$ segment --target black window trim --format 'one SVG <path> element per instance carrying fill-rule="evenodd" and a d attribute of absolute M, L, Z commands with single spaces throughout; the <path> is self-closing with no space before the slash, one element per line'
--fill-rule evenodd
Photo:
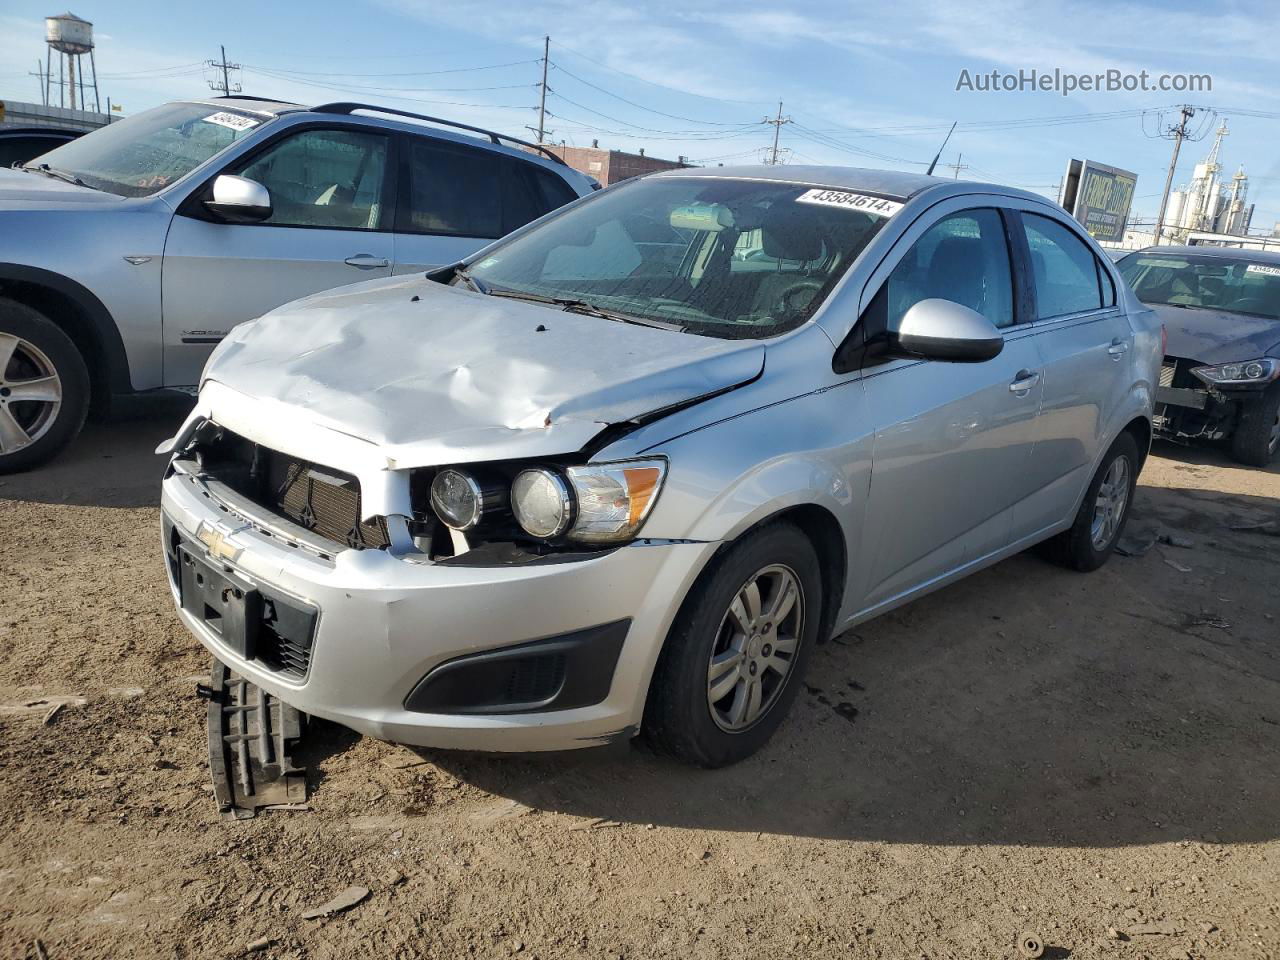
<path fill-rule="evenodd" d="M 258 228 L 341 231 L 362 234 L 393 234 L 399 189 L 399 142 L 394 132 L 367 125 L 327 121 L 308 121 L 288 125 L 276 131 L 249 150 L 228 160 L 191 191 L 179 206 L 176 215 L 229 226 L 244 226 Z M 228 223 L 204 208 L 204 201 L 210 198 L 213 182 L 222 174 L 235 175 L 233 169 L 243 169 L 280 141 L 294 135 L 315 130 L 334 130 L 346 133 L 363 133 L 384 138 L 387 142 L 387 149 L 381 205 L 383 221 L 378 228 L 257 222 L 239 223 Z"/>
<path fill-rule="evenodd" d="M 509 235 L 522 227 L 507 229 L 505 207 L 501 213 L 501 233 L 493 235 L 412 228 L 411 200 L 413 189 L 413 177 L 411 157 L 413 141 L 428 141 L 434 146 L 464 152 L 474 150 L 493 157 L 500 164 L 508 164 L 509 172 L 519 177 L 523 186 L 538 208 L 546 205 L 530 170 L 535 167 L 557 177 L 555 171 L 547 170 L 538 164 L 500 151 L 487 149 L 482 143 L 474 145 L 423 133 L 397 131 L 403 145 L 400 151 L 400 181 L 405 186 L 399 193 L 399 201 L 395 209 L 394 233 L 409 236 L 443 237 L 494 241 Z M 544 208 L 535 220 L 561 207 Z M 577 195 L 570 184 L 560 178 L 576 200 Z"/>

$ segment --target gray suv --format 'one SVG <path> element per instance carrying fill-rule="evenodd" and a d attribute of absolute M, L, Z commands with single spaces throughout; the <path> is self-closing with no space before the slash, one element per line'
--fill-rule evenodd
<path fill-rule="evenodd" d="M 354 281 L 417 272 L 464 259 L 493 240 L 589 192 L 598 184 L 534 145 L 462 124 L 350 102 L 313 107 L 242 97 L 171 103 L 108 126 L 13 169 L 0 169 L 0 473 L 29 468 L 53 456 L 76 436 L 90 408 L 105 409 L 114 398 L 165 388 L 193 388 L 212 347 L 234 326 L 294 299 Z"/>

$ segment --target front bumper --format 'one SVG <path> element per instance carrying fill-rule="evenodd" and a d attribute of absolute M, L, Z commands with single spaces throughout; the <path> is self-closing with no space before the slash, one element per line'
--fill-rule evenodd
<path fill-rule="evenodd" d="M 178 584 L 169 576 L 181 620 L 212 654 L 242 676 L 304 712 L 333 721 L 375 738 L 431 747 L 516 752 L 569 749 L 626 739 L 639 729 L 650 676 L 673 616 L 717 543 L 638 542 L 587 560 L 516 567 L 471 567 L 404 560 L 381 550 L 345 550 L 327 558 L 243 522 L 223 508 L 196 477 L 172 471 L 162 484 L 163 527 L 193 544 L 216 542 L 221 564 L 236 578 L 315 610 L 314 631 L 305 675 L 294 675 L 241 656 L 211 628 L 182 607 Z M 514 713 L 427 713 L 406 709 L 405 703 L 426 675 L 446 661 L 597 628 L 629 620 L 605 698 L 585 706 Z"/>

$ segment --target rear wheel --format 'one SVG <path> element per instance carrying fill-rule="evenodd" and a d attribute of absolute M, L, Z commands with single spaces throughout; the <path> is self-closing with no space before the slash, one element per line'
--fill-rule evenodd
<path fill-rule="evenodd" d="M 1257 399 L 1246 403 L 1242 408 L 1240 420 L 1231 438 L 1231 452 L 1234 459 L 1243 464 L 1265 468 L 1271 463 L 1280 448 L 1280 382 L 1274 383 Z"/>
<path fill-rule="evenodd" d="M 645 713 L 644 734 L 655 746 L 681 760 L 705 767 L 718 767 L 737 762 L 758 750 L 781 724 L 795 696 L 809 652 L 816 641 L 822 607 L 822 584 L 817 556 L 810 541 L 796 528 L 782 524 L 763 528 L 745 537 L 718 560 L 716 568 L 691 592 L 673 626 L 655 672 Z"/>
<path fill-rule="evenodd" d="M 1051 561 L 1082 572 L 1096 570 L 1106 562 L 1122 533 L 1127 520 L 1137 479 L 1139 459 L 1137 446 L 1132 436 L 1125 432 L 1115 441 L 1100 465 L 1084 497 L 1072 527 L 1042 544 L 1042 553 Z"/>
<path fill-rule="evenodd" d="M 0 298 L 0 474 L 32 468 L 56 455 L 77 435 L 85 420 L 89 402 L 89 376 L 83 359 L 71 339 L 44 315 L 16 301 Z"/>

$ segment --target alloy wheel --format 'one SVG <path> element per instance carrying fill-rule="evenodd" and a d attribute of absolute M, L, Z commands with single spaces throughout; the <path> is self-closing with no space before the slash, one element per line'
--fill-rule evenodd
<path fill-rule="evenodd" d="M 62 383 L 56 369 L 45 353 L 28 341 L 11 334 L 0 333 L 0 455 L 12 453 L 39 440 L 53 425 L 63 398 Z"/>
<path fill-rule="evenodd" d="M 1127 456 L 1118 456 L 1111 464 L 1099 488 L 1095 499 L 1093 520 L 1091 526 L 1091 538 L 1094 549 L 1099 551 L 1107 549 L 1113 540 L 1123 518 L 1130 492 L 1130 465 Z"/>
<path fill-rule="evenodd" d="M 713 719 L 720 728 L 730 733 L 739 733 L 751 727 L 771 709 L 786 685 L 796 660 L 805 617 L 803 589 L 795 573 L 784 565 L 769 565 L 758 571 L 736 593 L 719 626 L 707 670 L 707 701 Z"/>

